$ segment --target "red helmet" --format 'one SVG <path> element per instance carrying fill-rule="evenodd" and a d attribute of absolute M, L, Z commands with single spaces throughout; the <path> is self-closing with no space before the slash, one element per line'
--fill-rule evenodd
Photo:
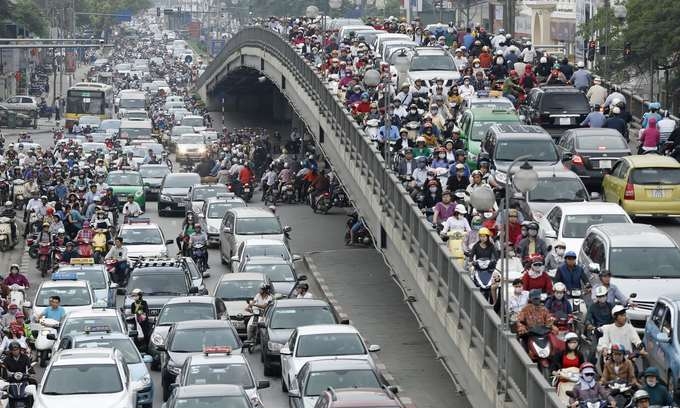
<path fill-rule="evenodd" d="M 530 263 L 539 262 L 543 262 L 544 258 L 541 254 L 535 253 L 525 257 L 525 261 Z"/>
<path fill-rule="evenodd" d="M 49 206 L 46 210 L 46 214 L 50 216 L 54 214 L 54 208 L 50 207 Z"/>

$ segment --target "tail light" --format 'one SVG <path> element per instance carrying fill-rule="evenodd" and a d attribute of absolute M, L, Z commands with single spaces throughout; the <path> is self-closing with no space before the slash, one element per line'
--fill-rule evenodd
<path fill-rule="evenodd" d="M 583 166 L 584 164 L 584 162 L 581 156 L 577 155 L 574 155 L 572 158 L 572 163 L 575 165 L 579 166 Z"/>
<path fill-rule="evenodd" d="M 625 188 L 624 195 L 624 199 L 629 200 L 634 200 L 635 198 L 635 191 L 633 183 L 629 180 L 628 181 Z"/>
<path fill-rule="evenodd" d="M 330 193 L 329 192 L 325 192 L 327 193 L 324 193 L 325 198 L 326 197 L 330 197 Z"/>

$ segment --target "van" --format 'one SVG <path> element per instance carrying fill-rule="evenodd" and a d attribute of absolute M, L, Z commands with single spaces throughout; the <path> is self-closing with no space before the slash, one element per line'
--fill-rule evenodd
<path fill-rule="evenodd" d="M 152 125 L 151 120 L 122 120 L 121 123 L 120 130 L 119 130 L 121 138 L 130 140 L 133 139 L 139 140 L 140 139 L 152 139 Z"/>
<path fill-rule="evenodd" d="M 127 110 L 137 110 L 142 109 L 146 110 L 149 105 L 149 101 L 146 93 L 142 91 L 132 90 L 122 90 L 118 95 L 118 102 L 117 106 L 119 118 L 122 118 Z"/>
<path fill-rule="evenodd" d="M 232 256 L 236 254 L 237 249 L 241 243 L 249 239 L 258 238 L 262 238 L 278 240 L 284 242 L 288 247 L 288 233 L 293 229 L 289 226 L 282 227 L 279 219 L 271 210 L 264 208 L 241 207 L 239 208 L 232 208 L 226 212 L 221 224 L 220 233 L 220 257 L 222 264 L 230 264 Z"/>
<path fill-rule="evenodd" d="M 653 226 L 644 224 L 618 223 L 593 225 L 588 228 L 578 256 L 579 264 L 587 266 L 586 270 L 609 270 L 612 275 L 611 282 L 626 296 L 636 293 L 634 300 L 636 307 L 628 310 L 627 316 L 639 334 L 644 331 L 646 319 L 650 314 L 659 295 L 680 296 L 680 249 L 677 244 L 669 235 Z M 600 284 L 599 277 L 594 273 L 586 272 L 594 288 Z"/>

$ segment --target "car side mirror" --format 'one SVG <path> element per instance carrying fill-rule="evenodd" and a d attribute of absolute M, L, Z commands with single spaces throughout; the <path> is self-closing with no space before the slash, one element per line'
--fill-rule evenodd
<path fill-rule="evenodd" d="M 669 343 L 671 340 L 670 336 L 667 334 L 663 332 L 660 332 L 655 335 L 656 342 L 657 341 L 660 343 Z"/>
<path fill-rule="evenodd" d="M 156 345 L 156 350 L 161 351 L 166 351 L 166 348 L 164 344 L 159 344 L 161 345 Z"/>
<path fill-rule="evenodd" d="M 199 288 L 195 286 L 194 286 L 189 289 L 189 294 L 198 294 L 199 292 Z"/>
<path fill-rule="evenodd" d="M 634 292 L 630 294 L 629 297 L 631 298 L 635 298 L 637 297 L 637 293 Z"/>
<path fill-rule="evenodd" d="M 289 390 L 288 393 L 289 398 L 298 399 L 301 397 L 300 391 L 296 389 L 294 390 Z"/>
<path fill-rule="evenodd" d="M 287 233 L 287 232 L 291 232 L 292 231 L 292 227 L 290 226 L 284 226 L 283 231 Z"/>
<path fill-rule="evenodd" d="M 270 382 L 266 380 L 262 380 L 257 382 L 257 389 L 262 389 L 271 387 L 270 386 Z"/>
<path fill-rule="evenodd" d="M 381 350 L 381 347 L 379 345 L 373 344 L 371 345 L 369 345 L 368 350 L 370 352 L 377 352 Z"/>
<path fill-rule="evenodd" d="M 573 158 L 573 154 L 570 152 L 564 152 L 562 155 L 562 161 L 571 161 Z"/>
<path fill-rule="evenodd" d="M 297 262 L 303 259 L 302 258 L 300 255 L 298 255 L 296 254 L 292 256 L 292 260 L 293 262 Z"/>
<path fill-rule="evenodd" d="M 350 324 L 350 320 L 348 319 L 341 319 L 339 324 L 348 325 Z"/>
<path fill-rule="evenodd" d="M 49 340 L 56 341 L 56 335 L 53 333 L 48 333 L 46 337 Z"/>
<path fill-rule="evenodd" d="M 172 244 L 175 242 L 171 239 L 169 239 L 165 241 L 166 246 L 167 245 Z"/>
<path fill-rule="evenodd" d="M 28 309 L 32 308 L 32 303 L 29 301 L 25 301 L 22 305 L 22 307 Z"/>
<path fill-rule="evenodd" d="M 280 354 L 283 355 L 292 355 L 292 352 L 289 347 L 285 346 L 280 349 Z"/>
<path fill-rule="evenodd" d="M 142 358 L 144 363 L 147 364 L 149 364 L 153 362 L 153 357 L 151 355 L 145 354 L 144 354 Z"/>
<path fill-rule="evenodd" d="M 601 197 L 600 193 L 594 191 L 590 193 L 590 199 L 593 200 L 599 200 Z"/>

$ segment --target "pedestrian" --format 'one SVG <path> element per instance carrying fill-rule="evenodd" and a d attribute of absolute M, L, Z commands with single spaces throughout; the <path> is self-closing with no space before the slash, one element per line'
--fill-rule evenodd
<path fill-rule="evenodd" d="M 55 117 L 55 121 L 59 121 L 60 119 L 60 99 L 61 98 L 57 97 L 53 105 L 54 113 Z"/>

